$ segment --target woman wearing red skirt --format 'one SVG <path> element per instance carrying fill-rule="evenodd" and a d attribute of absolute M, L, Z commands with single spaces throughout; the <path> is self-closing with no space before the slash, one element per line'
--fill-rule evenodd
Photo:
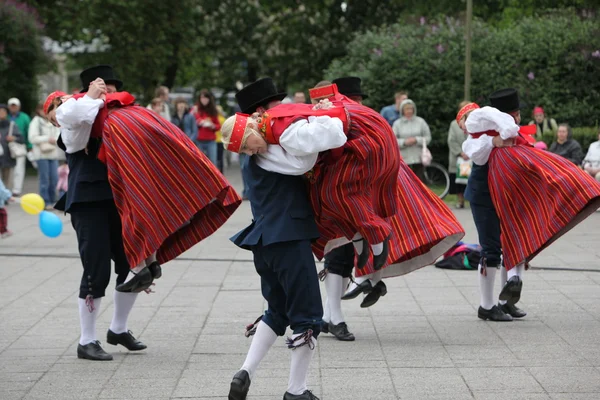
<path fill-rule="evenodd" d="M 566 159 L 533 147 L 519 133 L 518 123 L 520 119 L 518 94 L 513 88 L 496 92 L 490 97 L 492 103 L 507 113 L 491 107 L 479 108 L 474 102 L 462 108 L 457 117 L 457 122 L 471 135 L 463 145 L 463 151 L 474 161 L 474 168 L 469 180 L 467 191 L 483 250 L 483 257 L 480 270 L 481 305 L 478 312 L 479 318 L 497 321 L 510 321 L 514 317 L 522 317 L 526 314 L 514 305 L 520 300 L 523 272 L 534 257 L 592 213 L 600 206 L 600 184 Z M 494 274 L 501 262 L 501 254 L 508 278 L 500 294 L 500 306 L 496 306 L 493 297 Z"/>
<path fill-rule="evenodd" d="M 170 261 L 216 231 L 228 219 L 241 203 L 241 199 L 220 172 L 176 126 L 146 108 L 135 105 L 135 98 L 127 92 L 105 94 L 105 106 L 100 109 L 95 119 L 87 148 L 88 152 L 97 152 L 99 159 L 107 165 L 109 181 L 122 223 L 123 240 L 127 259 L 134 273 L 141 273 L 148 264 L 156 261 L 161 264 Z M 76 101 L 86 94 L 71 96 L 56 91 L 46 100 L 47 108 L 53 108 L 50 118 L 58 111 L 63 103 Z M 148 288 L 152 282 L 136 277 L 116 287 L 120 291 L 140 291 Z"/>

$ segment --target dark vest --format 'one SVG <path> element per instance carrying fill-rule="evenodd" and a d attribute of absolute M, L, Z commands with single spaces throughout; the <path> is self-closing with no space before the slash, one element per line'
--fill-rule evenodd
<path fill-rule="evenodd" d="M 68 186 L 68 192 L 59 201 L 55 207 L 56 209 L 68 212 L 72 205 L 76 203 L 82 203 L 95 202 L 113 199 L 112 191 L 108 179 L 108 175 L 106 166 L 94 156 L 87 155 L 83 150 L 72 154 L 66 154 L 67 162 L 69 167 Z"/>
<path fill-rule="evenodd" d="M 473 163 L 471 173 L 469 177 L 467 187 L 465 191 L 465 198 L 470 202 L 479 205 L 493 207 L 489 186 L 488 179 L 489 164 L 487 163 L 481 166 Z"/>
<path fill-rule="evenodd" d="M 275 243 L 299 240 L 313 240 L 320 236 L 316 225 L 305 182 L 301 176 L 294 176 L 284 175 L 267 171 L 257 166 L 254 156 L 245 158 L 242 172 L 247 183 L 247 194 L 251 205 L 253 220 L 249 226 L 230 239 L 238 246 L 249 250 L 261 241 L 263 246 Z"/>

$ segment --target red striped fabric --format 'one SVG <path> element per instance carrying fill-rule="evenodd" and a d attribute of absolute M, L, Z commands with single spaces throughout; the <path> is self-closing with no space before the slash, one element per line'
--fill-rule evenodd
<path fill-rule="evenodd" d="M 133 267 L 156 251 L 158 261 L 164 263 L 176 257 L 214 232 L 225 223 L 241 203 L 241 198 L 217 169 L 177 127 L 149 110 L 139 106 L 130 106 L 113 110 L 107 117 L 103 132 L 103 143 L 109 179 L 116 204 L 122 220 L 124 245 L 129 264 Z"/>
<path fill-rule="evenodd" d="M 516 146 L 505 148 L 494 148 L 489 159 L 489 180 L 490 193 L 501 223 L 501 241 L 505 266 L 508 270 L 525 261 L 529 262 L 544 249 L 600 207 L 600 183 L 566 159 L 550 152 L 527 146 Z"/>

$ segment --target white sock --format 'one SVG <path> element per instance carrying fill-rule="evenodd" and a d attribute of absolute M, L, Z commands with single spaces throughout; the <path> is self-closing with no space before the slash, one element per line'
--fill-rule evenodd
<path fill-rule="evenodd" d="M 151 257 L 146 258 L 145 263 L 146 266 L 148 266 L 152 263 L 157 261 L 156 254 L 156 252 L 149 256 Z"/>
<path fill-rule="evenodd" d="M 116 291 L 114 293 L 114 311 L 112 320 L 110 326 L 111 331 L 117 334 L 127 332 L 127 323 L 128 317 L 133 306 L 136 300 L 138 293 L 124 293 Z"/>
<path fill-rule="evenodd" d="M 506 283 L 508 278 L 507 277 L 507 273 L 506 268 L 502 265 L 500 268 L 500 277 L 501 275 L 500 282 L 500 290 L 502 290 Z M 499 300 L 499 303 L 502 305 L 506 304 L 506 301 L 504 300 Z"/>
<path fill-rule="evenodd" d="M 84 345 L 88 344 L 97 340 L 96 333 L 96 322 L 101 303 L 101 298 L 97 298 L 92 300 L 93 307 L 91 313 L 85 299 L 78 298 L 79 311 L 81 334 L 79 344 Z"/>
<path fill-rule="evenodd" d="M 292 350 L 290 373 L 287 392 L 294 395 L 299 395 L 303 393 L 307 390 L 307 380 L 310 363 L 317 343 L 315 338 L 311 337 L 310 339 L 313 344 L 312 349 L 308 344 L 301 347 L 296 348 Z M 291 337 L 293 339 L 302 334 L 296 334 Z"/>
<path fill-rule="evenodd" d="M 368 275 L 363 275 L 365 276 L 355 278 L 354 282 L 351 282 L 344 293 L 347 293 L 353 290 L 361 283 L 368 279 L 372 275 L 370 274 Z"/>
<path fill-rule="evenodd" d="M 261 320 L 257 326 L 256 332 L 253 337 L 247 356 L 241 369 L 246 370 L 252 380 L 255 372 L 258 365 L 268 352 L 277 339 L 277 334 L 265 323 Z"/>
<path fill-rule="evenodd" d="M 487 276 L 484 276 L 481 272 L 481 263 L 479 266 L 479 282 L 481 298 L 480 299 L 480 304 L 483 309 L 490 310 L 495 304 L 493 294 L 494 290 L 493 289 L 496 272 L 497 268 L 493 266 L 486 268 Z"/>
<path fill-rule="evenodd" d="M 517 269 L 517 274 L 521 279 L 522 280 L 525 270 L 525 263 L 518 264 L 520 265 L 515 266 L 516 271 Z"/>
<path fill-rule="evenodd" d="M 348 288 L 350 282 L 350 278 L 343 278 L 343 292 L 345 292 Z"/>
<path fill-rule="evenodd" d="M 352 238 L 352 242 L 354 246 L 357 253 L 357 254 L 361 254 L 363 250 L 363 242 L 361 239 L 363 238 L 361 234 L 360 233 L 356 233 L 354 237 Z"/>
<path fill-rule="evenodd" d="M 383 270 L 379 270 L 369 275 L 372 277 L 370 277 L 371 285 L 374 287 L 382 278 Z"/>
<path fill-rule="evenodd" d="M 510 279 L 515 276 L 519 276 L 518 271 L 518 267 L 516 266 L 509 270 L 507 270 L 507 275 L 508 279 Z"/>
<path fill-rule="evenodd" d="M 376 244 L 371 246 L 372 251 L 374 256 L 380 255 L 383 251 L 383 242 Z"/>
<path fill-rule="evenodd" d="M 328 295 L 325 301 L 324 308 L 323 318 L 322 318 L 324 322 L 329 323 L 330 321 L 330 316 L 329 299 L 329 295 Z M 327 282 L 327 278 L 326 277 L 325 282 Z"/>
<path fill-rule="evenodd" d="M 341 275 L 329 273 L 325 282 L 326 289 L 327 295 L 327 303 L 329 307 L 330 315 L 330 321 L 334 326 L 344 321 L 344 319 L 341 308 L 341 298 L 343 294 L 343 279 Z"/>
<path fill-rule="evenodd" d="M 146 263 L 147 262 L 143 261 L 140 263 L 135 267 L 131 269 L 125 281 L 126 282 L 130 280 L 138 273 L 144 268 L 146 267 Z"/>

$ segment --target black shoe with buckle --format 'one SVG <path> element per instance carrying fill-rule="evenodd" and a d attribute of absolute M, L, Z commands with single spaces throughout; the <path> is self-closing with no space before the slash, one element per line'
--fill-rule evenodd
<path fill-rule="evenodd" d="M 351 241 L 354 243 L 362 242 L 362 253 L 358 254 L 356 267 L 359 269 L 363 269 L 366 265 L 368 262 L 370 253 L 370 249 L 368 244 L 366 240 L 363 238 L 360 239 Z"/>
<path fill-rule="evenodd" d="M 383 242 L 383 249 L 381 254 L 373 256 L 373 266 L 374 270 L 378 271 L 379 270 L 384 266 L 387 260 L 389 253 L 389 244 L 390 236 L 388 236 Z"/>
<path fill-rule="evenodd" d="M 288 392 L 286 392 L 283 398 L 283 400 L 319 400 L 319 398 L 313 394 L 310 390 L 305 390 L 302 394 L 298 395 L 294 395 Z"/>
<path fill-rule="evenodd" d="M 509 304 L 513 305 L 517 303 L 520 299 L 523 283 L 519 276 L 512 276 L 507 282 L 500 293 L 498 300 L 505 301 Z"/>
<path fill-rule="evenodd" d="M 137 351 L 146 349 L 147 347 L 145 344 L 138 340 L 134 337 L 131 331 L 124 332 L 119 334 L 115 333 L 109 329 L 107 333 L 107 342 L 112 345 L 121 345 L 125 347 L 131 351 Z"/>
<path fill-rule="evenodd" d="M 239 370 L 234 376 L 230 385 L 230 391 L 228 396 L 228 400 L 246 400 L 250 385 L 251 381 L 248 372 L 245 370 Z"/>
<path fill-rule="evenodd" d="M 328 324 L 328 332 L 335 336 L 338 340 L 343 341 L 355 341 L 355 336 L 351 333 L 348 330 L 347 324 L 344 322 L 338 323 L 340 324 L 335 325 L 331 323 Z"/>
<path fill-rule="evenodd" d="M 498 306 L 494 305 L 491 309 L 487 310 L 480 306 L 478 310 L 478 318 L 484 320 L 488 320 L 498 322 L 509 322 L 513 320 L 512 316 L 503 312 Z"/>
<path fill-rule="evenodd" d="M 526 317 L 527 313 L 513 304 L 513 306 L 507 303 L 505 304 L 500 304 L 498 305 L 503 312 L 510 315 L 514 318 L 521 318 Z"/>
<path fill-rule="evenodd" d="M 370 293 L 366 295 L 362 302 L 360 306 L 362 308 L 367 308 L 372 306 L 378 301 L 380 297 L 387 295 L 387 287 L 383 281 L 379 281 L 373 288 L 373 289 Z"/>
<path fill-rule="evenodd" d="M 320 332 L 322 333 L 326 333 L 324 334 L 330 333 L 329 330 L 329 322 L 323 320 L 321 321 Z"/>
<path fill-rule="evenodd" d="M 105 352 L 102 348 L 99 341 L 94 341 L 85 345 L 79 344 L 77 350 L 77 357 L 80 359 L 85 359 L 99 361 L 108 361 L 113 360 L 113 356 Z"/>
<path fill-rule="evenodd" d="M 162 275 L 162 269 L 160 264 L 156 261 L 153 261 L 148 267 L 148 268 L 150 271 L 153 278 L 154 279 L 159 279 Z"/>
<path fill-rule="evenodd" d="M 134 277 L 128 281 L 116 286 L 116 291 L 134 293 L 138 293 L 147 289 L 152 285 L 153 279 L 152 274 L 147 266 L 143 268 L 143 269 L 136 274 L 134 272 Z"/>
<path fill-rule="evenodd" d="M 356 298 L 359 294 L 366 294 L 371 292 L 373 288 L 371 283 L 369 279 L 367 279 L 359 284 L 353 289 L 345 294 L 340 298 L 343 300 L 348 300 Z"/>

